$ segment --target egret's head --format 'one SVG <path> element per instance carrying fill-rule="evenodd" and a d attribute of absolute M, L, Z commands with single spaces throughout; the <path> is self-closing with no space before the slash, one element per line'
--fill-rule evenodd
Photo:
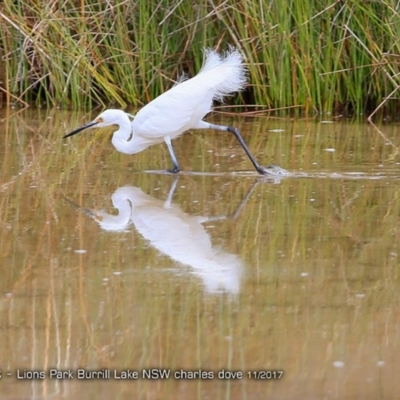
<path fill-rule="evenodd" d="M 74 135 L 86 129 L 94 127 L 104 127 L 112 125 L 120 125 L 122 122 L 129 121 L 129 115 L 122 110 L 112 109 L 108 109 L 101 113 L 99 116 L 89 123 L 75 130 L 64 136 L 66 138 Z"/>

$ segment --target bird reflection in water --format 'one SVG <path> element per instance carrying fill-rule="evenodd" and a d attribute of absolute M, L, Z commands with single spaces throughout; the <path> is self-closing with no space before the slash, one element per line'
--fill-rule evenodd
<path fill-rule="evenodd" d="M 172 204 L 172 198 L 178 181 L 177 177 L 173 183 L 166 202 L 159 200 L 145 193 L 139 188 L 131 186 L 124 186 L 117 189 L 111 196 L 113 207 L 118 210 L 118 214 L 114 215 L 101 211 L 95 211 L 83 208 L 66 199 L 70 203 L 77 207 L 96 221 L 103 230 L 115 232 L 121 232 L 126 231 L 132 223 L 136 230 L 156 249 L 163 254 L 180 263 L 191 267 L 194 274 L 202 279 L 205 289 L 209 293 L 225 293 L 237 294 L 240 289 L 240 283 L 242 268 L 242 263 L 238 256 L 213 247 L 210 238 L 203 224 L 207 222 L 229 218 L 227 216 L 209 217 L 191 216 L 184 212 L 177 206 Z M 254 189 L 254 185 L 241 203 L 232 217 L 237 216 Z"/>

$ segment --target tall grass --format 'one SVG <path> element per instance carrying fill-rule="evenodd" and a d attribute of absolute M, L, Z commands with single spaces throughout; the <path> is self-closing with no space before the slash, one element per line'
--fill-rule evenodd
<path fill-rule="evenodd" d="M 61 1 L 4 0 L 0 5 L 0 92 L 4 102 L 16 105 L 58 106 L 64 108 L 90 108 L 96 106 L 137 106 L 148 101 L 167 89 L 182 71 L 194 74 L 202 64 L 202 47 L 209 46 L 223 50 L 227 44 L 233 44 L 243 52 L 248 63 L 250 80 L 249 89 L 236 100 L 248 106 L 256 105 L 263 109 L 295 110 L 304 114 L 350 110 L 357 113 L 369 112 L 384 106 L 389 111 L 396 111 L 399 97 L 398 57 L 400 44 L 400 14 L 398 2 L 391 0 L 376 1 L 336 0 L 302 1 L 241 0 L 235 1 L 209 0 L 200 2 L 165 0 L 160 2 L 144 0 L 111 0 L 106 2 L 65 0 Z"/>

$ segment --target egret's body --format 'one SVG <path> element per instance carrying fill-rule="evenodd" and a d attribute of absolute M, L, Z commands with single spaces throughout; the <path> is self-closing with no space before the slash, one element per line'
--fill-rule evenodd
<path fill-rule="evenodd" d="M 71 136 L 87 128 L 114 125 L 118 125 L 119 129 L 114 132 L 112 142 L 115 148 L 119 151 L 126 154 L 135 154 L 144 150 L 151 145 L 163 142 L 167 144 L 173 163 L 172 172 L 178 172 L 180 168 L 172 146 L 171 141 L 191 129 L 205 129 L 210 128 L 230 132 L 234 134 L 250 159 L 257 171 L 261 174 L 268 174 L 268 169 L 260 166 L 250 152 L 237 128 L 211 124 L 202 119 L 211 111 L 213 100 L 217 99 L 222 100 L 224 96 L 243 89 L 246 83 L 246 71 L 241 54 L 233 48 L 223 56 L 213 50 L 207 49 L 205 53 L 205 58 L 202 68 L 196 76 L 190 79 L 182 81 L 143 107 L 134 117 L 133 121 L 130 120 L 130 115 L 121 110 L 109 109 L 100 114 L 95 120 L 65 136 Z"/>

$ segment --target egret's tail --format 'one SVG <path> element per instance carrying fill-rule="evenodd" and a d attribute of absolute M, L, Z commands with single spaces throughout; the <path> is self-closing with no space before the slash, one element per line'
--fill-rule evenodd
<path fill-rule="evenodd" d="M 243 90 L 247 82 L 247 70 L 243 62 L 243 58 L 239 51 L 233 47 L 230 47 L 228 51 L 221 54 L 212 49 L 204 49 L 204 60 L 202 68 L 196 76 L 196 78 L 202 78 L 207 76 L 206 82 L 215 89 L 214 99 L 222 101 L 223 97 L 232 93 Z"/>

